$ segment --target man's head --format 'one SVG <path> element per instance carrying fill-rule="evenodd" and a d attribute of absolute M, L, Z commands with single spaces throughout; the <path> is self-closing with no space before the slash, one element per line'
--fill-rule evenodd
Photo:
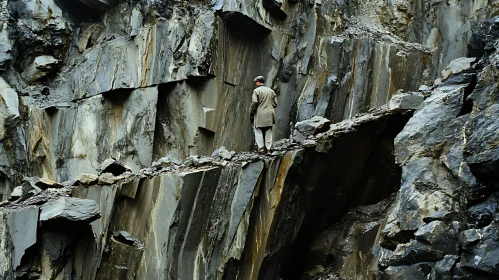
<path fill-rule="evenodd" d="M 259 86 L 265 84 L 265 78 L 263 76 L 259 76 L 255 78 L 254 81 L 257 86 Z"/>

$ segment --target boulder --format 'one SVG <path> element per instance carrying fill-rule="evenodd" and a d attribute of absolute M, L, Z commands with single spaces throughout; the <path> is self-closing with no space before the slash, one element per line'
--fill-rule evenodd
<path fill-rule="evenodd" d="M 467 140 L 464 150 L 465 159 L 473 175 L 481 182 L 486 185 L 493 187 L 499 187 L 499 145 L 496 144 L 499 143 L 499 119 L 496 117 L 499 116 L 499 104 L 493 104 L 484 110 L 479 112 L 473 116 L 472 120 L 468 126 L 466 132 Z"/>
<path fill-rule="evenodd" d="M 499 216 L 499 193 L 495 193 L 489 197 L 489 198 L 482 202 L 473 206 L 468 209 L 468 215 L 470 219 L 474 222 L 475 227 L 480 228 L 487 226 L 494 220 L 494 218 Z"/>
<path fill-rule="evenodd" d="M 293 138 L 298 141 L 302 141 L 306 138 L 328 130 L 330 126 L 330 120 L 320 116 L 315 116 L 311 118 L 303 121 L 301 121 L 296 123 Z"/>
<path fill-rule="evenodd" d="M 17 199 L 21 197 L 23 193 L 22 190 L 22 186 L 19 186 L 15 187 L 11 194 L 10 199 L 13 200 Z"/>
<path fill-rule="evenodd" d="M 94 174 L 82 173 L 80 174 L 79 174 L 78 178 L 76 182 L 77 182 L 82 185 L 92 185 L 98 182 L 99 176 Z"/>
<path fill-rule="evenodd" d="M 461 57 L 454 60 L 442 71 L 442 77 L 445 81 L 450 75 L 458 73 L 471 68 L 471 64 L 476 61 L 476 58 L 474 57 L 469 58 L 465 57 Z"/>
<path fill-rule="evenodd" d="M 436 263 L 434 269 L 433 268 L 431 279 L 438 280 L 453 280 L 452 271 L 459 257 L 455 255 L 447 255 L 440 261 Z"/>
<path fill-rule="evenodd" d="M 444 252 L 447 254 L 457 254 L 459 249 L 458 242 L 457 234 L 454 229 L 449 226 L 445 223 L 441 221 L 434 221 L 421 227 L 416 231 L 414 235 L 416 239 L 424 243 L 431 245 L 432 250 L 438 250 Z"/>
<path fill-rule="evenodd" d="M 40 221 L 43 223 L 54 221 L 83 222 L 89 223 L 96 219 L 100 218 L 100 212 L 98 204 L 94 200 L 74 198 L 68 197 L 63 197 L 56 200 L 51 201 L 47 203 L 42 206 L 42 210 L 40 216 Z"/>
<path fill-rule="evenodd" d="M 59 64 L 59 60 L 58 60 L 52 56 L 48 55 L 43 55 L 35 58 L 31 65 L 22 73 L 23 77 L 30 83 L 35 82 L 40 80 L 49 74 L 56 69 L 58 64 Z"/>
<path fill-rule="evenodd" d="M 111 173 L 103 173 L 99 176 L 98 181 L 98 183 L 102 185 L 107 184 L 112 184 L 116 181 L 116 177 Z"/>
<path fill-rule="evenodd" d="M 411 109 L 415 110 L 419 108 L 422 104 L 424 100 L 424 98 L 423 94 L 416 92 L 412 92 L 408 93 L 400 93 L 393 96 L 388 104 L 388 108 L 391 109 Z"/>
<path fill-rule="evenodd" d="M 39 178 L 35 185 L 39 187 L 43 190 L 49 188 L 60 188 L 64 187 L 63 185 L 49 179 L 45 178 Z"/>
<path fill-rule="evenodd" d="M 233 157 L 231 153 L 228 150 L 224 149 L 220 149 L 219 156 L 224 159 L 229 160 Z"/>
<path fill-rule="evenodd" d="M 381 273 L 381 280 L 425 280 L 429 279 L 429 275 L 430 275 L 433 267 L 433 263 L 418 263 L 418 264 L 407 266 L 391 266 Z"/>
<path fill-rule="evenodd" d="M 498 279 L 499 277 L 499 221 L 495 219 L 491 224 L 478 232 L 481 238 L 479 241 L 469 245 L 462 255 L 460 263 L 463 268 L 484 273 L 490 277 L 490 279 Z"/>
<path fill-rule="evenodd" d="M 464 231 L 459 234 L 459 239 L 460 243 L 463 248 L 467 248 L 470 244 L 475 243 L 475 242 L 480 240 L 481 238 L 478 230 L 474 229 L 469 229 Z"/>

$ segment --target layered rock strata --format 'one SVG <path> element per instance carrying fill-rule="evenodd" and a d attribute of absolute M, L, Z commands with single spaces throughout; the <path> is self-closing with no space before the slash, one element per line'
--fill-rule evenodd
<path fill-rule="evenodd" d="M 269 84 L 279 95 L 275 135 L 277 139 L 289 137 L 295 123 L 319 114 L 336 123 L 385 104 L 397 90 L 414 91 L 423 83 L 429 84 L 451 60 L 466 54 L 466 44 L 474 24 L 492 14 L 496 7 L 484 0 L 468 3 L 438 1 L 432 4 L 400 1 L 355 2 L 329 1 L 218 1 L 204 2 L 170 1 L 30 1 L 2 1 L 0 60 L 1 75 L 6 83 L 1 87 L 11 89 L 19 96 L 20 107 L 0 104 L 1 108 L 16 114 L 2 115 L 1 135 L 9 136 L 0 139 L 0 175 L 4 198 L 26 176 L 46 177 L 57 181 L 74 180 L 77 175 L 75 171 L 92 172 L 105 158 L 112 157 L 122 159 L 135 171 L 150 166 L 151 162 L 166 156 L 180 161 L 193 154 L 209 155 L 220 145 L 236 151 L 248 151 L 253 143 L 250 120 L 245 116 L 249 107 L 253 76 L 266 75 Z M 141 111 L 127 113 L 131 105 Z M 88 126 L 88 133 L 77 129 Z M 144 148 L 136 148 L 139 139 Z M 105 120 L 95 124 L 90 120 Z"/>
<path fill-rule="evenodd" d="M 215 158 L 191 157 L 180 165 L 169 161 L 162 161 L 136 175 L 126 172 L 116 176 L 108 173 L 115 181 L 111 184 L 102 182 L 98 185 L 84 177 L 62 188 L 49 188 L 29 197 L 25 195 L 12 202 L 4 203 L 0 211 L 4 219 L 1 227 L 5 238 L 2 247 L 2 274 L 9 279 L 23 275 L 53 279 L 70 275 L 73 279 L 275 279 L 285 276 L 296 260 L 291 253 L 302 247 L 325 226 L 331 225 L 351 207 L 374 202 L 389 196 L 397 186 L 401 171 L 389 157 L 393 139 L 411 115 L 411 110 L 383 110 L 334 125 L 327 131 L 298 142 L 288 139 L 276 144 L 276 152 L 270 156 L 261 156 L 245 153 L 235 153 L 229 162 L 219 155 Z M 32 235 L 30 239 L 19 237 L 18 231 L 8 222 L 21 214 L 34 216 L 20 231 Z M 378 165 L 376 160 L 388 156 L 385 167 Z M 118 233 L 126 231 L 129 242 Z M 101 218 L 92 222 L 98 214 Z M 19 238 L 25 240 L 18 245 Z"/>

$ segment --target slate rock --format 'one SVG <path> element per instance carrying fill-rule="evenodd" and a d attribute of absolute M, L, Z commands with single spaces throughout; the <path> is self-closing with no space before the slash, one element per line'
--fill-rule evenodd
<path fill-rule="evenodd" d="M 496 117 L 499 116 L 499 104 L 493 104 L 484 110 L 474 115 L 466 131 L 467 141 L 464 149 L 465 159 L 471 171 L 479 181 L 486 185 L 493 187 L 499 187 L 499 145 L 496 144 L 499 143 L 499 119 Z"/>
<path fill-rule="evenodd" d="M 468 211 L 469 218 L 474 222 L 476 228 L 481 228 L 487 226 L 494 220 L 494 218 L 499 216 L 499 193 L 493 194 L 486 200 L 469 208 Z"/>
<path fill-rule="evenodd" d="M 464 231 L 459 234 L 459 239 L 460 243 L 463 248 L 466 248 L 471 244 L 481 239 L 479 232 L 477 229 L 469 229 Z"/>
<path fill-rule="evenodd" d="M 443 259 L 436 263 L 432 272 L 432 276 L 431 279 L 436 280 L 452 280 L 453 275 L 452 271 L 459 257 L 456 255 L 446 255 Z"/>
<path fill-rule="evenodd" d="M 98 181 L 98 183 L 102 185 L 108 184 L 112 184 L 116 181 L 116 177 L 111 173 L 103 173 L 99 176 Z"/>
<path fill-rule="evenodd" d="M 424 100 L 424 98 L 423 94 L 415 92 L 412 92 L 408 93 L 400 93 L 393 96 L 388 104 L 388 108 L 391 109 L 411 109 L 415 110 L 419 108 L 422 104 Z"/>
<path fill-rule="evenodd" d="M 20 264 L 26 250 L 32 246 L 37 242 L 37 234 L 38 226 L 39 208 L 36 207 L 23 208 L 25 209 L 16 210 L 8 214 L 7 219 L 7 223 L 11 241 L 12 242 L 14 253 L 13 264 L 13 268 L 16 269 Z"/>
<path fill-rule="evenodd" d="M 11 194 L 10 199 L 10 200 L 14 200 L 19 198 L 23 195 L 22 186 L 18 186 L 14 188 Z"/>
<path fill-rule="evenodd" d="M 63 257 L 64 257 L 66 248 L 69 246 L 74 237 L 73 234 L 69 233 L 64 230 L 58 230 L 54 231 L 50 230 L 43 230 L 42 237 L 43 241 L 42 243 L 46 253 L 48 254 L 50 262 L 53 266 L 57 266 L 60 262 L 64 260 Z"/>
<path fill-rule="evenodd" d="M 407 265 L 422 262 L 434 262 L 439 260 L 443 258 L 448 252 L 457 253 L 457 251 L 453 248 L 443 248 L 443 250 L 439 250 L 442 248 L 436 248 L 432 245 L 421 242 L 417 240 L 412 240 L 408 243 L 402 244 L 398 244 L 396 248 L 393 252 L 393 255 L 388 259 L 387 264 L 391 266 L 402 265 Z"/>
<path fill-rule="evenodd" d="M 98 204 L 94 200 L 74 198 L 68 197 L 63 197 L 56 200 L 51 201 L 47 203 L 42 206 L 42 210 L 40 216 L 40 220 L 42 223 L 52 221 L 86 222 L 90 222 L 99 218 L 100 218 L 100 212 Z"/>
<path fill-rule="evenodd" d="M 36 182 L 36 186 L 40 187 L 43 191 L 44 190 L 48 188 L 60 188 L 64 187 L 63 185 L 49 179 L 45 178 L 41 178 Z"/>
<path fill-rule="evenodd" d="M 94 174 L 82 173 L 80 174 L 79 175 L 77 181 L 78 182 L 82 185 L 92 185 L 97 183 L 99 178 L 99 176 Z"/>
<path fill-rule="evenodd" d="M 416 231 L 414 235 L 416 239 L 427 244 L 431 244 L 432 250 L 438 250 L 443 252 L 446 254 L 457 254 L 459 249 L 458 244 L 458 239 L 457 234 L 454 229 L 449 226 L 445 223 L 441 221 L 434 221 L 421 227 Z"/>
<path fill-rule="evenodd" d="M 496 279 L 499 278 L 499 220 L 494 220 L 490 225 L 479 231 L 481 238 L 478 242 L 469 245 L 462 254 L 460 263 L 463 268 L 485 273 Z"/>
<path fill-rule="evenodd" d="M 476 61 L 476 58 L 474 57 L 469 58 L 465 57 L 461 57 L 454 60 L 450 62 L 450 63 L 442 72 L 442 77 L 443 79 L 447 79 L 450 75 L 458 73 L 471 68 L 471 64 Z"/>
<path fill-rule="evenodd" d="M 329 120 L 323 117 L 319 116 L 314 116 L 312 118 L 295 123 L 294 139 L 295 138 L 300 141 L 309 136 L 315 135 L 319 133 L 324 132 L 328 130 L 331 124 Z"/>
<path fill-rule="evenodd" d="M 494 48 L 497 38 L 499 38 L 499 16 L 496 16 L 486 21 L 481 24 L 479 28 L 474 28 L 471 38 L 468 42 L 468 46 L 469 54 L 472 56 L 480 57 L 486 54 L 491 52 Z"/>
<path fill-rule="evenodd" d="M 433 265 L 432 263 L 419 263 L 414 265 L 406 266 L 391 266 L 381 273 L 381 280 L 427 280 L 432 271 Z"/>
<path fill-rule="evenodd" d="M 57 65 L 59 64 L 59 60 L 58 60 L 52 56 L 48 55 L 43 55 L 35 58 L 31 65 L 23 72 L 23 76 L 27 81 L 31 83 L 40 80 L 55 70 Z"/>

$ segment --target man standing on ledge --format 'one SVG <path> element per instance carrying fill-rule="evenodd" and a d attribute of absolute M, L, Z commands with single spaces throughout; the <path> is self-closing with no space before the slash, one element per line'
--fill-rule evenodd
<path fill-rule="evenodd" d="M 253 92 L 252 97 L 252 102 L 250 110 L 250 119 L 253 124 L 256 142 L 258 146 L 258 153 L 263 154 L 273 151 L 271 148 L 272 144 L 272 129 L 275 122 L 275 116 L 274 109 L 277 105 L 277 100 L 275 92 L 271 89 L 265 86 L 265 79 L 263 76 L 259 76 L 254 79 L 257 87 Z"/>

